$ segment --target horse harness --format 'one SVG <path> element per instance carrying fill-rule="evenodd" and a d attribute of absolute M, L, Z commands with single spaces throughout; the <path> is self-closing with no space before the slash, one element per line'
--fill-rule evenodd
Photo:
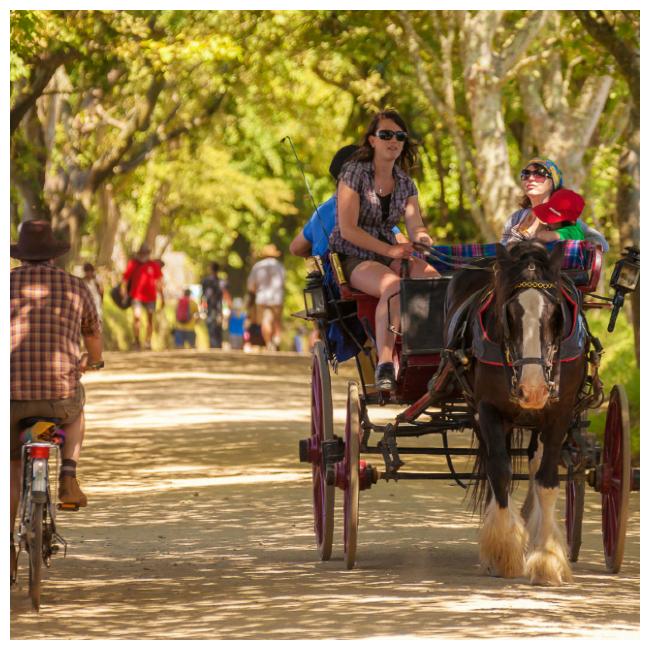
<path fill-rule="evenodd" d="M 513 301 L 522 290 L 533 289 L 543 292 L 556 306 L 561 306 L 563 313 L 563 322 L 567 322 L 566 315 L 565 302 L 557 295 L 557 287 L 555 283 L 538 281 L 521 281 L 513 287 L 514 293 L 504 304 L 502 308 L 501 321 L 504 332 L 503 345 L 505 356 L 505 362 L 504 366 L 510 373 L 510 401 L 518 402 L 517 388 L 521 380 L 524 365 L 540 365 L 544 375 L 544 380 L 549 392 L 549 402 L 557 402 L 559 398 L 560 373 L 561 369 L 560 362 L 557 358 L 557 354 L 562 344 L 561 335 L 548 345 L 545 353 L 538 357 L 525 357 L 517 358 L 511 340 L 506 310 L 509 303 Z M 551 290 L 556 290 L 552 294 Z"/>
<path fill-rule="evenodd" d="M 555 283 L 536 281 L 522 281 L 514 286 L 515 293 L 503 306 L 502 318 L 504 346 L 491 339 L 483 323 L 483 316 L 494 300 L 494 292 L 492 288 L 483 288 L 470 295 L 456 311 L 448 323 L 447 336 L 448 348 L 465 347 L 462 345 L 468 326 L 471 330 L 471 356 L 477 361 L 484 364 L 503 367 L 510 375 L 511 399 L 517 402 L 516 391 L 524 365 L 536 364 L 542 367 L 549 394 L 549 401 L 557 401 L 559 397 L 561 363 L 572 361 L 584 354 L 585 341 L 588 334 L 585 321 L 580 308 L 578 291 L 569 284 L 561 286 L 559 293 L 550 291 L 558 288 Z M 565 329 L 561 336 L 550 344 L 544 354 L 539 357 L 517 357 L 510 341 L 510 333 L 505 311 L 509 303 L 516 298 L 519 291 L 532 288 L 544 292 L 554 303 L 559 305 L 563 312 Z"/>

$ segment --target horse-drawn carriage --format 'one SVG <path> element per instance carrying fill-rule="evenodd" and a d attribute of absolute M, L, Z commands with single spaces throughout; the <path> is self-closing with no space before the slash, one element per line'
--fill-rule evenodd
<path fill-rule="evenodd" d="M 613 300 L 594 295 L 601 273 L 602 249 L 588 242 L 568 242 L 549 253 L 552 247 L 524 242 L 509 251 L 499 245 L 434 246 L 422 253 L 441 273 L 439 279 L 406 278 L 408 266 L 404 264 L 399 299 L 401 323 L 395 345 L 396 390 L 391 393 L 375 390 L 374 311 L 378 300 L 351 288 L 342 275 L 335 256 L 316 260 L 305 288 L 305 317 L 315 322 L 321 335 L 314 348 L 311 384 L 311 435 L 299 444 L 300 460 L 312 465 L 314 528 L 320 559 L 331 559 L 336 489 L 343 490 L 345 566 L 350 570 L 355 564 L 359 518 L 359 492 L 369 490 L 378 480 L 451 479 L 464 488 L 474 484 L 477 501 L 482 501 L 487 513 L 480 543 L 482 565 L 490 572 L 507 577 L 527 573 L 534 583 L 553 584 L 572 579 L 567 563 L 559 560 L 552 519 L 558 479 L 566 483 L 565 539 L 570 561 L 578 560 L 586 483 L 602 494 L 602 529 L 607 569 L 617 573 L 622 563 L 630 489 L 638 489 L 638 475 L 631 471 L 628 406 L 622 385 L 611 389 L 603 445 L 588 430 L 587 410 L 601 405 L 604 397 L 597 370 L 603 347 L 590 333 L 583 309 L 613 303 L 612 329 L 625 293 L 634 289 L 638 278 L 638 251 L 631 251 L 617 263 L 611 284 L 617 292 Z M 335 435 L 329 370 L 354 357 L 360 381 L 349 381 L 344 435 Z M 417 472 L 404 470 L 404 458 L 410 455 L 443 455 L 448 472 Z M 531 479 L 523 511 L 527 529 L 507 504 L 512 480 Z M 370 420 L 368 405 L 404 405 L 404 409 L 381 425 Z M 473 430 L 479 446 L 451 447 L 449 432 Z M 540 377 L 542 395 L 523 396 L 527 375 Z M 528 456 L 530 474 L 513 474 L 510 457 Z M 473 471 L 457 471 L 458 458 L 477 457 Z M 407 444 L 431 433 L 435 437 L 432 447 Z M 498 538 L 522 538 L 518 546 Z M 379 466 L 367 461 L 372 455 L 379 457 Z M 531 329 L 538 333 L 531 349 Z M 528 446 L 521 446 L 525 435 L 530 435 Z"/>

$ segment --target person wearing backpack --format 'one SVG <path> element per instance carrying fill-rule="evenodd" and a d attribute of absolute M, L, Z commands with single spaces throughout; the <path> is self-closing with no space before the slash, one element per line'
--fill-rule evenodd
<path fill-rule="evenodd" d="M 174 333 L 174 337 L 175 347 L 181 349 L 185 347 L 185 343 L 188 343 L 190 348 L 196 348 L 196 338 L 195 325 L 199 311 L 197 303 L 192 299 L 190 289 L 185 289 L 182 296 L 177 303 Z"/>

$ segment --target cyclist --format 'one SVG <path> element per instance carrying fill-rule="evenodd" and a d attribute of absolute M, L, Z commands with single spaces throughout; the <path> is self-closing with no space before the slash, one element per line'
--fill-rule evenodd
<path fill-rule="evenodd" d="M 10 246 L 10 255 L 23 263 L 10 271 L 10 319 L 11 341 L 10 368 L 10 478 L 11 549 L 13 558 L 13 530 L 21 489 L 21 448 L 19 420 L 36 416 L 57 418 L 66 434 L 63 450 L 58 496 L 61 502 L 83 506 L 87 506 L 87 499 L 77 483 L 76 470 L 84 435 L 84 390 L 79 378 L 88 369 L 103 368 L 101 327 L 94 301 L 83 280 L 54 266 L 53 260 L 68 251 L 69 244 L 55 239 L 49 221 L 25 221 L 21 226 L 18 243 Z M 80 355 L 80 337 L 84 340 L 87 354 Z"/>

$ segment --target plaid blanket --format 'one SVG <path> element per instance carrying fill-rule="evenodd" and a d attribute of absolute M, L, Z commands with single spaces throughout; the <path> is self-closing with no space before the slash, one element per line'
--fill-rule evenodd
<path fill-rule="evenodd" d="M 427 261 L 433 265 L 439 272 L 453 270 L 459 266 L 465 261 L 469 262 L 473 259 L 487 257 L 496 257 L 496 243 L 481 244 L 469 243 L 438 245 L 432 246 L 430 255 L 426 255 Z M 571 269 L 591 270 L 594 251 L 596 244 L 589 241 L 582 241 L 566 240 L 565 245 L 565 254 L 562 268 L 566 270 Z M 550 252 L 556 242 L 545 244 Z"/>

